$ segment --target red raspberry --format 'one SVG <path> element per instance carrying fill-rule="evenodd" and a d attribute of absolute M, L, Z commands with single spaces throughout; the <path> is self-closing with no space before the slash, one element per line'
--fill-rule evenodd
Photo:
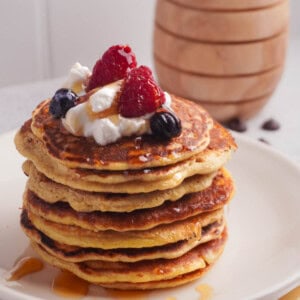
<path fill-rule="evenodd" d="M 93 68 L 93 71 L 88 83 L 86 90 L 87 92 L 97 87 L 100 87 L 112 82 L 119 80 L 124 78 L 130 69 L 134 68 L 137 64 L 135 55 L 131 49 L 128 45 L 116 45 L 111 47 L 110 47 L 96 63 Z"/>
<path fill-rule="evenodd" d="M 154 79 L 151 71 L 148 67 L 144 66 L 140 66 L 140 67 L 130 70 L 125 78 L 124 86 L 120 96 L 119 103 L 119 111 L 122 116 L 130 118 L 133 117 L 139 117 L 148 113 L 152 113 L 158 108 L 165 102 L 165 98 L 164 94 L 162 90 L 157 84 Z"/>

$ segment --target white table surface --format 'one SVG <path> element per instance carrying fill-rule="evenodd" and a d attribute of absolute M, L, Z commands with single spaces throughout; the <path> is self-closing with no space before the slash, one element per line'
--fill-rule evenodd
<path fill-rule="evenodd" d="M 300 40 L 290 41 L 285 70 L 282 79 L 275 93 L 263 110 L 255 117 L 247 122 L 248 129 L 244 134 L 256 139 L 263 138 L 270 142 L 271 146 L 283 153 L 291 159 L 300 164 L 300 54 Z M 0 134 L 19 127 L 30 115 L 34 107 L 42 100 L 53 95 L 53 94 L 61 85 L 64 80 L 63 78 L 59 78 L 46 81 L 32 83 L 23 85 L 11 86 L 0 89 L 0 110 L 1 114 L 0 121 Z M 281 126 L 280 130 L 276 131 L 265 131 L 260 128 L 261 124 L 270 117 L 274 118 L 280 122 Z"/>

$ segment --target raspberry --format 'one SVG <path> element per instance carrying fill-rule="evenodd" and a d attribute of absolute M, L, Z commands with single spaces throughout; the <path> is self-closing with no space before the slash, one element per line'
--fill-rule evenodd
<path fill-rule="evenodd" d="M 135 56 L 130 47 L 126 45 L 116 45 L 111 47 L 110 47 L 96 63 L 93 68 L 93 71 L 88 83 L 86 90 L 87 92 L 97 87 L 100 87 L 112 82 L 119 80 L 125 77 L 129 70 L 136 67 L 137 64 Z"/>
<path fill-rule="evenodd" d="M 125 78 L 124 86 L 120 96 L 119 103 L 119 111 L 122 116 L 130 118 L 133 117 L 139 117 L 148 113 L 151 113 L 157 110 L 165 102 L 165 98 L 164 94 L 162 90 L 156 83 L 149 68 L 145 66 L 140 66 L 140 67 L 130 70 Z"/>

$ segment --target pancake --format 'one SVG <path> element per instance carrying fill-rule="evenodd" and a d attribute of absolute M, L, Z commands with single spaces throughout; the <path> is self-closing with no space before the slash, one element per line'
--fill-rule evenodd
<path fill-rule="evenodd" d="M 87 182 L 83 180 L 79 177 L 74 178 L 70 177 L 66 177 L 59 172 L 59 169 L 54 168 L 49 169 L 42 167 L 45 166 L 44 160 L 37 164 L 35 162 L 34 165 L 40 172 L 44 174 L 50 179 L 60 184 L 65 185 L 74 189 L 91 192 L 121 193 L 133 194 L 142 193 L 148 193 L 159 190 L 164 190 L 174 188 L 178 186 L 182 183 L 185 178 L 182 178 L 180 173 L 176 174 L 172 177 L 165 180 L 151 181 L 143 183 L 139 181 L 134 181 L 117 184 L 104 184 L 96 182 Z M 30 161 L 26 161 L 23 167 L 24 173 L 30 173 L 29 168 L 31 168 Z"/>
<path fill-rule="evenodd" d="M 24 125 L 22 130 L 18 132 L 15 138 L 15 142 L 20 153 L 29 159 L 32 160 L 38 170 L 52 180 L 70 187 L 87 191 L 119 193 L 141 193 L 150 192 L 154 190 L 161 190 L 178 186 L 186 178 L 198 174 L 206 174 L 215 171 L 225 164 L 230 158 L 232 151 L 236 149 L 235 143 L 229 132 L 215 122 L 214 128 L 210 131 L 210 143 L 206 149 L 197 155 L 185 161 L 178 163 L 173 166 L 168 166 L 164 168 L 155 168 L 143 170 L 122 173 L 112 172 L 111 177 L 117 176 L 110 182 L 115 182 L 118 178 L 122 181 L 119 184 L 102 182 L 103 174 L 99 176 L 94 170 L 71 169 L 59 164 L 48 155 L 46 154 L 42 142 L 37 139 L 30 130 L 30 121 Z M 123 180 L 128 177 L 128 182 Z"/>
<path fill-rule="evenodd" d="M 39 105 L 33 113 L 31 128 L 33 132 L 43 143 L 48 154 L 62 164 L 70 168 L 84 168 L 102 170 L 117 170 L 140 169 L 169 165 L 186 159 L 204 150 L 207 146 L 209 142 L 209 131 L 212 127 L 213 121 L 206 111 L 194 103 L 172 95 L 172 102 L 171 107 L 177 116 L 181 120 L 182 130 L 180 135 L 167 142 L 160 142 L 151 135 L 144 135 L 141 137 L 135 137 L 123 138 L 116 142 L 105 146 L 98 145 L 92 138 L 88 138 L 72 135 L 65 130 L 60 120 L 53 118 L 49 112 L 49 106 L 50 100 L 46 100 Z"/>
<path fill-rule="evenodd" d="M 48 203 L 67 202 L 75 211 L 84 212 L 101 211 L 105 212 L 109 211 L 114 212 L 130 212 L 135 210 L 156 207 L 161 205 L 166 201 L 175 201 L 177 200 L 186 194 L 202 191 L 210 186 L 216 173 L 212 173 L 204 175 L 198 175 L 185 179 L 182 184 L 172 189 L 168 189 L 161 191 L 155 191 L 148 193 L 126 194 L 114 193 L 116 194 L 106 193 L 100 193 L 83 191 L 76 189 L 69 188 L 69 187 L 55 182 L 49 179 L 36 169 L 32 162 L 26 161 L 23 166 L 24 171 L 29 177 L 27 184 L 27 188 L 34 192 L 39 197 Z"/>
<path fill-rule="evenodd" d="M 98 284 L 105 288 L 108 288 L 118 290 L 145 290 L 164 289 L 171 288 L 185 284 L 200 278 L 204 275 L 209 271 L 213 264 L 209 265 L 206 265 L 206 267 L 197 270 L 193 272 L 183 274 L 174 278 L 166 280 L 155 281 L 151 281 L 142 283 L 123 282 L 109 283 L 104 283 Z"/>
<path fill-rule="evenodd" d="M 162 246 L 134 249 L 114 249 L 106 250 L 98 248 L 82 248 L 80 247 L 67 245 L 53 240 L 34 227 L 28 218 L 26 211 L 23 211 L 21 218 L 21 225 L 23 230 L 29 239 L 42 246 L 47 252 L 56 257 L 65 261 L 72 262 L 80 262 L 90 260 L 96 260 L 129 262 L 133 262 L 143 260 L 156 259 L 161 258 L 170 259 L 178 257 L 184 254 L 201 243 L 205 243 L 214 239 L 218 238 L 223 231 L 225 226 L 225 220 L 223 219 L 202 227 L 201 238 L 200 240 L 192 239 L 194 240 L 183 240 L 170 244 Z"/>
<path fill-rule="evenodd" d="M 176 242 L 182 240 L 201 239 L 202 228 L 223 218 L 223 209 L 219 209 L 214 211 L 200 214 L 182 221 L 178 221 L 173 223 L 160 225 L 145 231 L 140 230 L 121 232 L 111 230 L 101 231 L 93 231 L 81 228 L 77 226 L 65 225 L 47 220 L 27 210 L 28 216 L 34 227 L 41 231 L 50 238 L 61 243 L 75 246 L 107 249 L 124 248 L 139 248 L 160 246 Z"/>
<path fill-rule="evenodd" d="M 17 134 L 16 140 L 19 150 L 26 156 L 35 163 L 38 168 L 47 175 L 49 169 L 58 170 L 60 176 L 67 177 L 77 180 L 79 177 L 81 181 L 113 184 L 134 181 L 155 181 L 168 179 L 175 175 L 184 178 L 197 174 L 205 174 L 216 170 L 226 163 L 229 158 L 232 151 L 236 146 L 233 139 L 229 133 L 222 127 L 218 123 L 214 123 L 214 126 L 210 132 L 210 139 L 209 150 L 205 150 L 197 155 L 185 160 L 168 166 L 133 170 L 117 171 L 95 170 L 79 168 L 69 168 L 58 162 L 48 155 L 43 143 L 33 134 L 30 128 L 30 122 L 25 124 L 22 131 Z"/>
<path fill-rule="evenodd" d="M 58 223 L 73 226 L 77 226 L 91 231 L 112 230 L 120 231 L 141 230 L 147 230 L 162 224 L 168 224 L 177 221 L 183 220 L 196 215 L 221 208 L 229 202 L 232 197 L 234 188 L 232 180 L 229 174 L 223 168 L 215 177 L 211 185 L 202 191 L 185 195 L 178 200 L 173 202 L 169 201 L 160 206 L 149 209 L 136 210 L 130 213 L 100 212 L 77 212 L 72 209 L 68 203 L 62 202 L 58 202 L 54 204 L 50 204 L 44 201 L 28 189 L 24 195 L 24 204 L 29 211 L 47 220 Z"/>
<path fill-rule="evenodd" d="M 90 261 L 78 263 L 74 263 L 66 262 L 55 257 L 50 254 L 41 246 L 33 242 L 32 243 L 34 248 L 44 260 L 53 265 L 70 271 L 79 277 L 93 283 L 98 284 L 128 282 L 136 284 L 145 282 L 158 281 L 162 281 L 178 277 L 178 276 L 204 268 L 208 265 L 214 263 L 222 252 L 224 248 L 227 237 L 226 229 L 221 237 L 212 241 L 199 245 L 180 257 L 173 259 L 168 259 L 146 260 L 133 263 L 94 261 Z"/>

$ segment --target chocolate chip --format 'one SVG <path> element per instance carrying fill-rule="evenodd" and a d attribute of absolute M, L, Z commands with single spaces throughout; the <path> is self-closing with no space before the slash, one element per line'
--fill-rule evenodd
<path fill-rule="evenodd" d="M 234 118 L 230 120 L 225 124 L 225 126 L 234 131 L 241 132 L 245 132 L 247 129 L 246 123 L 241 120 L 238 118 Z"/>
<path fill-rule="evenodd" d="M 271 144 L 264 138 L 260 138 L 258 139 L 261 143 L 262 142 L 269 145 Z"/>
<path fill-rule="evenodd" d="M 265 130 L 274 131 L 279 129 L 280 127 L 280 126 L 279 122 L 272 118 L 269 119 L 262 124 L 261 128 Z"/>

